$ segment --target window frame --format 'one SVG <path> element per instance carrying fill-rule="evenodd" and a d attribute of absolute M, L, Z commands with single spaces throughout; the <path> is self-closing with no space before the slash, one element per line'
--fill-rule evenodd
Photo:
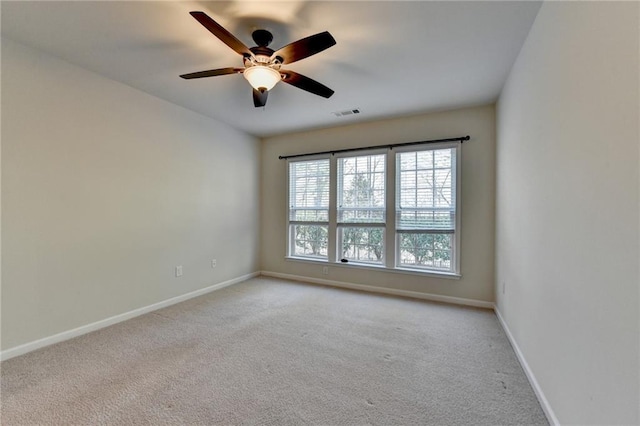
<path fill-rule="evenodd" d="M 454 149 L 455 153 L 455 196 L 456 200 L 455 207 L 455 228 L 453 232 L 452 245 L 452 267 L 451 271 L 433 269 L 422 267 L 409 267 L 400 265 L 397 259 L 393 269 L 419 271 L 423 270 L 430 273 L 453 275 L 460 276 L 461 207 L 461 143 L 457 142 L 447 142 L 420 146 L 407 146 L 394 149 L 394 165 L 397 165 L 399 153 L 429 151 L 434 151 L 444 149 Z M 394 240 L 395 258 L 398 259 L 400 248 L 399 237 L 401 233 L 396 230 L 396 221 L 394 220 L 393 226 L 395 231 Z M 395 190 L 397 191 L 399 187 L 399 183 L 397 170 L 394 170 L 396 179 L 394 182 L 396 186 Z M 393 205 L 394 215 L 397 210 L 396 199 L 394 196 Z M 432 234 L 442 233 L 435 230 Z M 416 233 L 427 233 L 429 232 L 417 232 Z M 406 233 L 414 233 L 410 231 Z"/>
<path fill-rule="evenodd" d="M 388 225 L 388 175 L 389 154 L 388 149 L 373 149 L 354 152 L 346 152 L 333 155 L 335 164 L 335 174 L 330 176 L 330 186 L 335 188 L 335 211 L 336 219 L 335 230 L 333 233 L 329 228 L 329 235 L 335 234 L 335 246 L 336 252 L 333 258 L 335 262 L 343 264 L 341 260 L 341 255 L 342 251 L 340 246 L 341 240 L 341 233 L 344 228 L 383 228 L 383 256 L 380 263 L 364 261 L 349 260 L 348 264 L 363 265 L 375 267 L 386 266 L 388 257 L 387 252 L 387 234 L 386 229 Z M 384 156 L 384 178 L 385 190 L 384 215 L 385 219 L 384 222 L 355 222 L 351 223 L 345 222 L 339 222 L 337 218 L 339 208 L 338 203 L 339 181 L 339 173 L 338 160 L 346 158 L 353 158 L 371 156 L 376 156 L 379 155 Z"/>
<path fill-rule="evenodd" d="M 290 164 L 294 162 L 298 163 L 322 160 L 327 160 L 327 156 L 313 156 L 295 161 L 287 161 L 287 168 L 286 172 L 287 180 L 287 193 L 286 197 L 287 205 L 287 216 L 286 231 L 287 235 L 286 244 L 286 253 L 289 258 L 309 260 L 317 262 L 326 262 L 331 259 L 330 246 L 327 244 L 327 256 L 307 256 L 291 254 L 292 249 L 295 244 L 295 236 L 292 230 L 294 226 L 300 225 L 303 226 L 326 226 L 328 237 L 330 234 L 330 225 L 329 227 L 332 206 L 331 205 L 332 176 L 331 167 L 331 159 L 329 159 L 329 205 L 327 206 L 329 219 L 327 222 L 321 221 L 291 221 L 291 206 L 290 202 L 291 190 L 291 169 Z"/>
<path fill-rule="evenodd" d="M 306 157 L 304 159 L 294 158 L 286 160 L 287 189 L 286 228 L 287 235 L 285 253 L 285 260 L 290 261 L 311 263 L 334 267 L 376 270 L 403 274 L 453 279 L 461 279 L 461 244 L 462 200 L 461 183 L 462 163 L 460 142 L 445 142 L 431 144 L 396 147 L 392 149 L 386 147 L 331 154 L 322 154 Z M 455 152 L 455 190 L 456 194 L 455 213 L 455 227 L 452 240 L 452 270 L 448 271 L 421 267 L 413 267 L 401 266 L 397 261 L 399 254 L 399 233 L 396 229 L 396 192 L 398 188 L 396 165 L 399 153 L 435 150 L 453 148 Z M 352 225 L 347 223 L 339 224 L 337 220 L 338 210 L 338 159 L 371 155 L 385 154 L 385 222 L 364 225 L 383 228 L 383 255 L 382 264 L 350 261 L 346 264 L 340 261 L 341 250 L 338 246 L 340 228 Z M 290 251 L 292 238 L 289 204 L 290 190 L 290 163 L 316 160 L 329 159 L 329 213 L 327 258 L 317 258 L 292 255 Z"/>

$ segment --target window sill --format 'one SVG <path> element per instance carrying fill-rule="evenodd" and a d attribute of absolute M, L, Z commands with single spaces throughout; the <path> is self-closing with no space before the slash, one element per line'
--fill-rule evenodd
<path fill-rule="evenodd" d="M 284 260 L 289 261 L 334 267 L 352 269 L 361 269 L 375 271 L 387 272 L 405 275 L 412 275 L 426 277 L 431 277 L 444 279 L 459 280 L 463 277 L 461 274 L 445 272 L 431 271 L 425 271 L 407 268 L 388 268 L 382 265 L 355 263 L 329 262 L 328 260 L 305 258 L 287 256 Z"/>

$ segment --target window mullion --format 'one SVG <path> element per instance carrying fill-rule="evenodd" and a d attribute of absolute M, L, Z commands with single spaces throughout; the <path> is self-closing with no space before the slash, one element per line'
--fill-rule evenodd
<path fill-rule="evenodd" d="M 338 254 L 337 240 L 337 158 L 332 154 L 329 159 L 330 163 L 330 176 L 329 180 L 330 184 L 329 199 L 329 212 L 328 235 L 328 261 L 331 263 L 336 262 Z"/>
<path fill-rule="evenodd" d="M 396 155 L 391 149 L 386 156 L 386 178 L 385 187 L 386 193 L 385 202 L 386 212 L 385 245 L 384 249 L 385 257 L 385 266 L 388 268 L 395 268 L 396 262 L 396 205 Z"/>
<path fill-rule="evenodd" d="M 455 188 L 455 228 L 454 245 L 452 248 L 452 254 L 454 259 L 455 271 L 459 273 L 461 265 L 460 261 L 461 223 L 461 175 L 462 171 L 461 162 L 461 146 L 459 143 L 453 151 L 455 158 L 455 162 L 451 165 L 455 165 L 455 173 L 452 173 L 452 179 L 455 179 L 452 183 L 453 188 Z"/>
<path fill-rule="evenodd" d="M 295 194 L 296 186 L 295 180 L 296 176 L 295 170 L 292 169 L 288 160 L 287 162 L 286 170 L 287 176 L 287 190 L 288 188 L 287 198 L 286 202 L 287 202 L 286 210 L 287 214 L 286 227 L 287 238 L 286 240 L 285 255 L 288 256 L 291 254 L 291 247 L 293 247 L 294 241 L 294 236 L 291 230 L 290 222 L 291 216 L 291 210 L 293 203 L 291 199 L 293 194 Z"/>

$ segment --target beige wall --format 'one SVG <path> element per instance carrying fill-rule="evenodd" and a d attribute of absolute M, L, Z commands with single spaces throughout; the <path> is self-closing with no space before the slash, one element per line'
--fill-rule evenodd
<path fill-rule="evenodd" d="M 588 2 L 544 2 L 498 103 L 496 283 L 498 307 L 558 420 L 563 424 L 639 424 L 639 359 L 639 192 L 638 3 Z"/>
<path fill-rule="evenodd" d="M 2 346 L 3 350 L 180 295 L 258 270 L 259 141 L 227 126 L 5 39 L 2 44 Z M 184 265 L 184 277 L 174 278 L 174 265 Z M 211 269 L 210 259 L 217 258 L 217 269 Z"/>
<path fill-rule="evenodd" d="M 311 131 L 267 138 L 262 143 L 262 235 L 261 248 L 262 270 L 277 273 L 411 291 L 493 302 L 494 203 L 495 113 L 493 105 L 455 111 L 429 114 L 338 127 L 330 129 Z M 277 159 L 279 155 L 303 153 L 335 149 L 463 136 L 468 134 L 472 139 L 462 145 L 462 202 L 461 267 L 462 279 L 457 280 L 375 271 L 340 265 L 330 267 L 328 276 L 322 274 L 322 264 L 285 260 L 286 244 L 286 161 Z"/>

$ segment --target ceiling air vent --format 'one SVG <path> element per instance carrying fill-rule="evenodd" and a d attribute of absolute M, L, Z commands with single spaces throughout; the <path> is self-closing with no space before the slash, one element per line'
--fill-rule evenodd
<path fill-rule="evenodd" d="M 348 110 L 332 112 L 333 115 L 337 117 L 341 117 L 350 115 L 359 114 L 361 110 L 357 109 L 351 109 L 349 110 Z"/>

